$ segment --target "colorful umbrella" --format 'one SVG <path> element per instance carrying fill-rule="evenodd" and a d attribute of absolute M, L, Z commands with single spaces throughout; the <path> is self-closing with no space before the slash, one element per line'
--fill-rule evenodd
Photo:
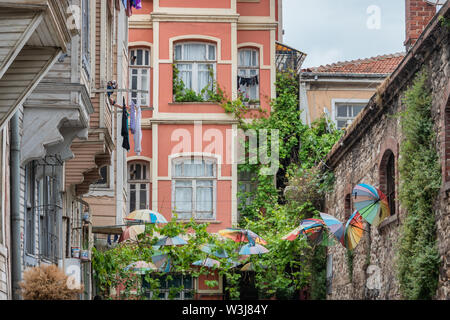
<path fill-rule="evenodd" d="M 156 244 L 156 246 L 171 246 L 186 245 L 187 243 L 185 240 L 180 237 L 176 236 L 177 237 L 166 237 L 168 236 L 161 238 Z"/>
<path fill-rule="evenodd" d="M 138 210 L 134 211 L 128 215 L 125 219 L 126 220 L 132 222 L 156 223 L 168 223 L 164 216 L 157 212 L 151 210 L 145 209 L 143 210 Z"/>
<path fill-rule="evenodd" d="M 143 234 L 145 231 L 145 225 L 135 225 L 126 228 L 119 239 L 119 243 L 127 240 L 136 241 L 138 240 L 138 236 L 139 234 Z"/>
<path fill-rule="evenodd" d="M 328 228 L 334 235 L 339 242 L 344 245 L 344 235 L 345 231 L 344 224 L 340 221 L 334 217 L 328 214 L 324 213 L 320 213 L 320 215 L 323 221 Z"/>
<path fill-rule="evenodd" d="M 301 222 L 299 227 L 298 227 L 282 238 L 284 240 L 294 241 L 295 239 L 303 237 L 303 238 L 307 238 L 311 240 L 316 243 L 320 242 L 323 238 L 322 236 L 324 224 L 323 220 L 317 219 L 306 219 Z"/>
<path fill-rule="evenodd" d="M 214 266 L 219 267 L 221 263 L 218 261 L 214 259 L 209 258 L 205 258 L 207 259 L 197 261 L 193 263 L 193 265 L 198 266 L 203 266 L 209 268 L 213 268 Z"/>
<path fill-rule="evenodd" d="M 269 251 L 269 250 L 261 245 L 257 244 L 253 245 L 249 244 L 245 245 L 240 249 L 239 255 L 254 255 L 268 253 Z"/>
<path fill-rule="evenodd" d="M 251 244 L 256 244 L 254 243 L 265 245 L 268 243 L 262 238 L 252 231 L 250 230 L 234 228 L 226 228 L 228 229 L 221 230 L 220 229 L 219 234 L 223 236 L 231 239 L 236 242 L 248 242 Z"/>
<path fill-rule="evenodd" d="M 167 254 L 157 253 L 151 257 L 152 263 L 156 266 L 157 270 L 164 272 L 170 272 L 171 265 L 169 256 Z"/>
<path fill-rule="evenodd" d="M 128 265 L 125 269 L 125 270 L 129 270 L 138 273 L 143 274 L 147 273 L 145 272 L 151 270 L 156 270 L 158 269 L 153 263 L 149 262 L 142 261 L 138 261 Z"/>
<path fill-rule="evenodd" d="M 345 247 L 350 250 L 352 250 L 357 246 L 361 239 L 364 231 L 363 225 L 363 221 L 362 217 L 358 211 L 355 211 L 349 219 L 346 224 L 344 236 L 345 240 Z"/>
<path fill-rule="evenodd" d="M 367 184 L 358 184 L 353 190 L 352 194 L 354 198 L 354 203 L 356 209 L 367 222 L 376 227 L 385 219 L 390 215 L 390 211 L 388 202 L 387 198 L 379 189 Z"/>
<path fill-rule="evenodd" d="M 256 263 L 250 262 L 246 264 L 239 270 L 242 271 L 256 271 L 255 264 Z M 267 269 L 267 266 L 261 265 L 260 265 L 263 269 Z"/>
<path fill-rule="evenodd" d="M 215 256 L 219 258 L 228 258 L 228 254 L 227 253 L 224 249 L 220 248 L 217 248 L 213 245 L 209 244 L 205 244 L 200 247 L 200 250 L 208 254 L 214 255 Z"/>

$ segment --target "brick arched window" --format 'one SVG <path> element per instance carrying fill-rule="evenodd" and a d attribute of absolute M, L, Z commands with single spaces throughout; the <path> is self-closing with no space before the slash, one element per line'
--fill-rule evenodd
<path fill-rule="evenodd" d="M 391 149 L 387 149 L 384 154 L 380 164 L 380 188 L 383 193 L 387 196 L 391 215 L 396 215 L 396 204 L 395 200 L 396 196 L 396 165 L 395 156 Z"/>

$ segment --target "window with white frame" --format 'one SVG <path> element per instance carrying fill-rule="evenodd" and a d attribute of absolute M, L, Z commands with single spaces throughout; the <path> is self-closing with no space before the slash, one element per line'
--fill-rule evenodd
<path fill-rule="evenodd" d="M 90 30 L 91 21 L 90 12 L 91 12 L 90 7 L 90 0 L 83 0 L 82 5 L 82 35 L 81 33 L 82 39 L 82 57 L 83 67 L 89 78 L 90 76 L 91 64 L 90 53 L 91 55 L 90 46 L 90 39 L 91 41 Z"/>
<path fill-rule="evenodd" d="M 193 218 L 200 220 L 204 219 L 211 220 L 215 218 L 216 181 L 216 163 L 213 159 L 195 158 L 182 158 L 173 160 L 172 169 L 172 206 L 174 211 L 178 214 L 178 218 L 184 220 Z"/>
<path fill-rule="evenodd" d="M 336 103 L 335 108 L 336 108 L 335 112 L 335 116 L 336 124 L 338 129 L 343 129 L 350 125 L 359 113 L 362 111 L 366 104 L 360 103 L 361 104 L 351 103 Z"/>
<path fill-rule="evenodd" d="M 131 49 L 130 52 L 131 63 L 130 64 L 130 81 L 129 86 L 131 90 L 140 90 L 147 91 L 147 93 L 134 91 L 131 92 L 130 99 L 136 104 L 142 106 L 149 106 L 150 104 L 149 94 L 150 88 L 150 51 L 147 49 Z"/>
<path fill-rule="evenodd" d="M 183 83 L 186 89 L 192 90 L 197 94 L 203 94 L 204 99 L 208 99 L 206 90 L 212 89 L 216 71 L 216 47 L 214 44 L 206 43 L 184 43 L 176 44 L 174 48 L 174 58 L 175 64 L 179 72 L 179 78 Z"/>
<path fill-rule="evenodd" d="M 238 53 L 238 88 L 239 92 L 242 96 L 244 98 L 244 102 L 254 102 L 259 101 L 259 51 L 255 49 L 247 49 L 240 49 Z"/>
<path fill-rule="evenodd" d="M 26 201 L 25 216 L 25 254 L 35 255 L 35 247 L 36 215 L 39 209 L 36 205 L 36 195 L 35 191 L 37 187 L 36 172 L 36 161 L 32 161 L 25 166 L 25 197 Z"/>
<path fill-rule="evenodd" d="M 147 162 L 133 162 L 128 164 L 128 193 L 129 197 L 128 206 L 129 212 L 132 212 L 136 210 L 145 209 L 149 209 L 149 188 L 150 184 L 149 165 Z"/>

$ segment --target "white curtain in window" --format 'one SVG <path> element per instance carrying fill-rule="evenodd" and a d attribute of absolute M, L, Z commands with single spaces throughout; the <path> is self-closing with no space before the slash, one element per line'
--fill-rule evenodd
<path fill-rule="evenodd" d="M 186 89 L 193 89 L 192 86 L 192 67 L 194 67 L 190 64 L 178 64 L 177 67 L 179 71 L 179 78 L 184 84 Z"/>
<path fill-rule="evenodd" d="M 176 211 L 179 212 L 192 212 L 192 181 L 176 181 L 175 192 L 175 203 Z"/>
<path fill-rule="evenodd" d="M 211 181 L 197 181 L 197 197 L 196 202 L 197 208 L 196 208 L 198 212 L 210 212 L 212 215 L 213 207 L 213 182 Z"/>
<path fill-rule="evenodd" d="M 213 81 L 212 76 L 211 78 L 211 73 L 213 66 L 210 64 L 199 64 L 198 67 L 198 91 L 196 92 L 202 92 L 200 91 L 206 88 L 207 89 L 211 89 Z"/>

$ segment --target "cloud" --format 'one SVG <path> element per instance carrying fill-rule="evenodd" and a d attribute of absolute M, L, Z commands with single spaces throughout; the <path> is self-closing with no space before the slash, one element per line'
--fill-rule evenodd
<path fill-rule="evenodd" d="M 404 51 L 403 43 L 405 36 L 405 9 L 403 0 L 323 0 L 319 1 L 309 0 L 283 0 L 283 19 L 285 34 L 283 42 L 308 54 L 304 67 L 311 67 L 336 62 L 370 57 L 382 54 L 394 53 Z M 372 6 L 380 7 L 380 29 L 371 29 L 366 25 L 370 15 L 368 8 Z"/>

